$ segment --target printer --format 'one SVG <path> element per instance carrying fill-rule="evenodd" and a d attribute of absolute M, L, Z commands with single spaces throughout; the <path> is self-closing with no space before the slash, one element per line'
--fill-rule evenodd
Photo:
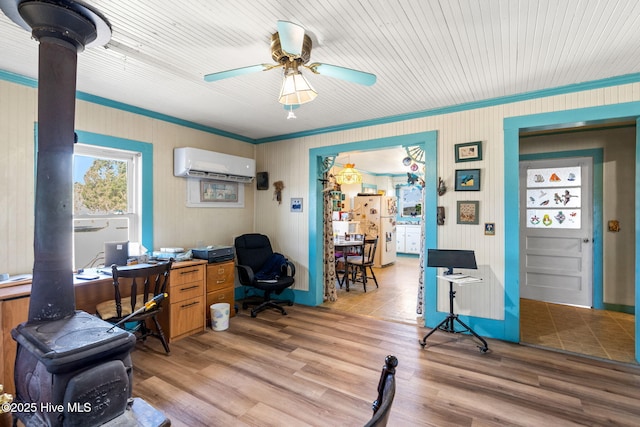
<path fill-rule="evenodd" d="M 211 245 L 205 247 L 199 248 L 195 248 L 191 249 L 194 258 L 207 260 L 210 263 L 222 262 L 224 261 L 233 260 L 235 257 L 234 247 L 232 246 Z"/>

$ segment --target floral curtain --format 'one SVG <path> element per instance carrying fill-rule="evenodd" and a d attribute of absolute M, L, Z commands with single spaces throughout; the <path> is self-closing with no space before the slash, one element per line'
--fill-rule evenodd
<path fill-rule="evenodd" d="M 425 210 L 424 207 L 421 211 L 421 228 L 420 241 L 421 249 L 420 247 L 419 266 L 419 278 L 417 294 L 417 300 L 416 313 L 421 316 L 423 316 L 424 310 L 424 274 L 425 256 L 425 251 L 424 244 L 426 240 L 425 225 Z M 423 193 L 422 198 L 424 201 L 424 186 L 422 191 Z"/>
<path fill-rule="evenodd" d="M 323 250 L 324 270 L 323 274 L 324 284 L 324 301 L 337 301 L 336 282 L 335 255 L 333 236 L 332 213 L 332 201 L 330 191 L 323 191 Z M 330 181 L 328 171 L 325 171 L 321 181 L 325 183 L 324 190 L 330 190 L 333 184 Z"/>

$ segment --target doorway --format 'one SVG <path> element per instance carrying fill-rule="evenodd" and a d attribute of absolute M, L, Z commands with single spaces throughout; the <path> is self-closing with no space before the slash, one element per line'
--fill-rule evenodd
<path fill-rule="evenodd" d="M 332 203 L 324 205 L 325 210 L 330 210 L 332 215 L 334 236 L 344 234 L 348 229 L 350 233 L 379 237 L 373 270 L 379 286 L 374 286 L 370 279 L 365 293 L 361 284 L 356 283 L 349 291 L 336 279 L 336 301 L 327 301 L 322 305 L 328 308 L 369 316 L 384 320 L 416 324 L 416 304 L 421 272 L 419 260 L 421 207 L 424 203 L 421 182 L 409 187 L 408 174 L 417 174 L 418 179 L 422 177 L 422 150 L 399 146 L 377 150 L 347 151 L 337 153 L 328 177 Z M 412 229 L 417 229 L 417 236 L 411 240 L 414 255 L 405 254 L 405 235 L 402 230 L 408 220 L 414 221 Z M 339 176 L 346 165 L 350 165 L 362 178 L 362 182 L 346 182 L 332 179 Z M 417 189 L 409 208 L 407 200 L 397 193 L 408 188 Z M 336 269 L 339 277 L 343 271 L 342 262 L 336 261 Z M 401 213 L 412 207 L 412 215 Z M 401 241 L 400 249 L 396 245 Z"/>
<path fill-rule="evenodd" d="M 437 146 L 437 132 L 433 131 L 350 143 L 311 149 L 309 153 L 310 188 L 309 217 L 309 292 L 300 294 L 300 303 L 312 305 L 320 305 L 324 302 L 325 288 L 324 266 L 328 259 L 324 255 L 323 231 L 324 227 L 323 208 L 323 183 L 318 179 L 322 177 L 322 172 L 326 167 L 324 159 L 331 156 L 335 156 L 339 153 L 360 150 L 374 150 L 397 146 L 419 146 L 423 150 L 425 158 L 425 207 L 424 211 L 425 221 L 425 239 L 421 241 L 422 248 L 437 246 Z M 425 323 L 431 322 L 435 324 L 439 321 L 436 302 L 437 301 L 436 280 L 435 274 L 425 273 L 419 280 L 425 296 L 421 299 Z"/>
<path fill-rule="evenodd" d="M 624 223 L 633 228 L 635 224 L 635 186 L 627 184 L 634 181 L 636 165 L 635 159 L 636 131 L 635 122 L 618 122 L 594 126 L 585 126 L 560 130 L 548 130 L 520 134 L 520 186 L 521 190 L 520 211 L 520 342 L 630 363 L 635 360 L 635 281 L 635 236 L 633 232 L 624 235 L 615 231 L 616 227 L 608 228 L 608 223 Z M 586 227 L 573 226 L 576 231 L 568 231 L 558 240 L 569 239 L 574 243 L 569 246 L 557 243 L 546 249 L 542 241 L 557 231 L 542 224 L 543 215 L 533 215 L 531 203 L 543 203 L 549 200 L 548 206 L 555 206 L 555 194 L 562 196 L 565 191 L 552 191 L 549 196 L 539 199 L 541 188 L 548 184 L 527 185 L 524 169 L 530 170 L 530 180 L 536 180 L 535 168 L 558 168 L 585 165 L 585 158 L 593 160 L 593 166 L 587 162 L 586 167 L 593 171 L 593 180 L 582 174 L 584 184 L 593 184 L 593 192 L 576 184 L 570 187 L 569 194 L 580 192 L 580 198 L 587 202 L 587 209 L 581 208 L 582 219 L 591 219 L 586 214 L 593 212 L 593 233 Z M 575 253 L 584 252 L 587 257 L 581 264 L 566 256 L 571 246 L 575 248 Z M 564 277 L 560 291 L 553 288 L 553 279 L 556 274 Z M 565 275 L 562 267 L 574 265 L 577 271 Z M 536 256 L 553 258 L 551 262 L 535 263 Z M 569 202 L 568 209 L 574 209 L 583 205 Z M 528 224 L 532 221 L 531 213 L 540 231 Z M 560 196 L 556 202 L 564 208 L 564 201 Z M 593 281 L 584 283 L 592 273 Z M 527 288 L 530 283 L 543 286 Z M 591 194 L 593 209 L 588 207 Z M 571 210 L 562 213 L 568 217 Z"/>

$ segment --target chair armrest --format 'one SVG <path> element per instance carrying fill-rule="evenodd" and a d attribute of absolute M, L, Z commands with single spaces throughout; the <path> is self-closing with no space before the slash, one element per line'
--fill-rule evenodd
<path fill-rule="evenodd" d="M 251 267 L 244 265 L 236 265 L 238 273 L 238 279 L 241 285 L 248 285 L 255 282 L 255 278 L 254 273 Z"/>
<path fill-rule="evenodd" d="M 295 266 L 291 261 L 287 259 L 285 263 L 281 265 L 281 272 L 283 276 L 294 277 L 296 272 Z"/>

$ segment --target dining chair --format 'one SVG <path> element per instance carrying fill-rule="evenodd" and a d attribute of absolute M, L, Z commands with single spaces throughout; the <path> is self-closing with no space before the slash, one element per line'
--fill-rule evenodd
<path fill-rule="evenodd" d="M 385 365 L 383 366 L 377 389 L 378 395 L 372 406 L 373 414 L 370 420 L 365 425 L 365 427 L 383 427 L 387 425 L 395 395 L 396 388 L 395 375 L 398 364 L 398 359 L 392 355 L 388 355 L 385 359 Z"/>
<path fill-rule="evenodd" d="M 157 264 L 143 264 L 127 266 L 112 265 L 112 271 L 114 291 L 114 298 L 100 303 L 96 307 L 96 314 L 102 319 L 110 323 L 115 324 L 133 332 L 139 340 L 145 341 L 149 335 L 160 340 L 166 353 L 169 354 L 170 350 L 169 345 L 157 317 L 162 310 L 162 304 L 168 284 L 173 258 L 169 261 Z M 152 321 L 154 328 L 147 326 L 147 320 Z"/>
<path fill-rule="evenodd" d="M 360 254 L 346 257 L 345 271 L 344 278 L 346 282 L 346 291 L 350 291 L 350 281 L 353 283 L 360 282 L 362 283 L 364 292 L 366 292 L 366 287 L 368 279 L 372 279 L 378 289 L 378 283 L 373 270 L 374 259 L 377 247 L 378 237 L 372 238 L 366 238 L 365 236 Z M 367 268 L 369 269 L 371 276 L 368 275 Z"/>

